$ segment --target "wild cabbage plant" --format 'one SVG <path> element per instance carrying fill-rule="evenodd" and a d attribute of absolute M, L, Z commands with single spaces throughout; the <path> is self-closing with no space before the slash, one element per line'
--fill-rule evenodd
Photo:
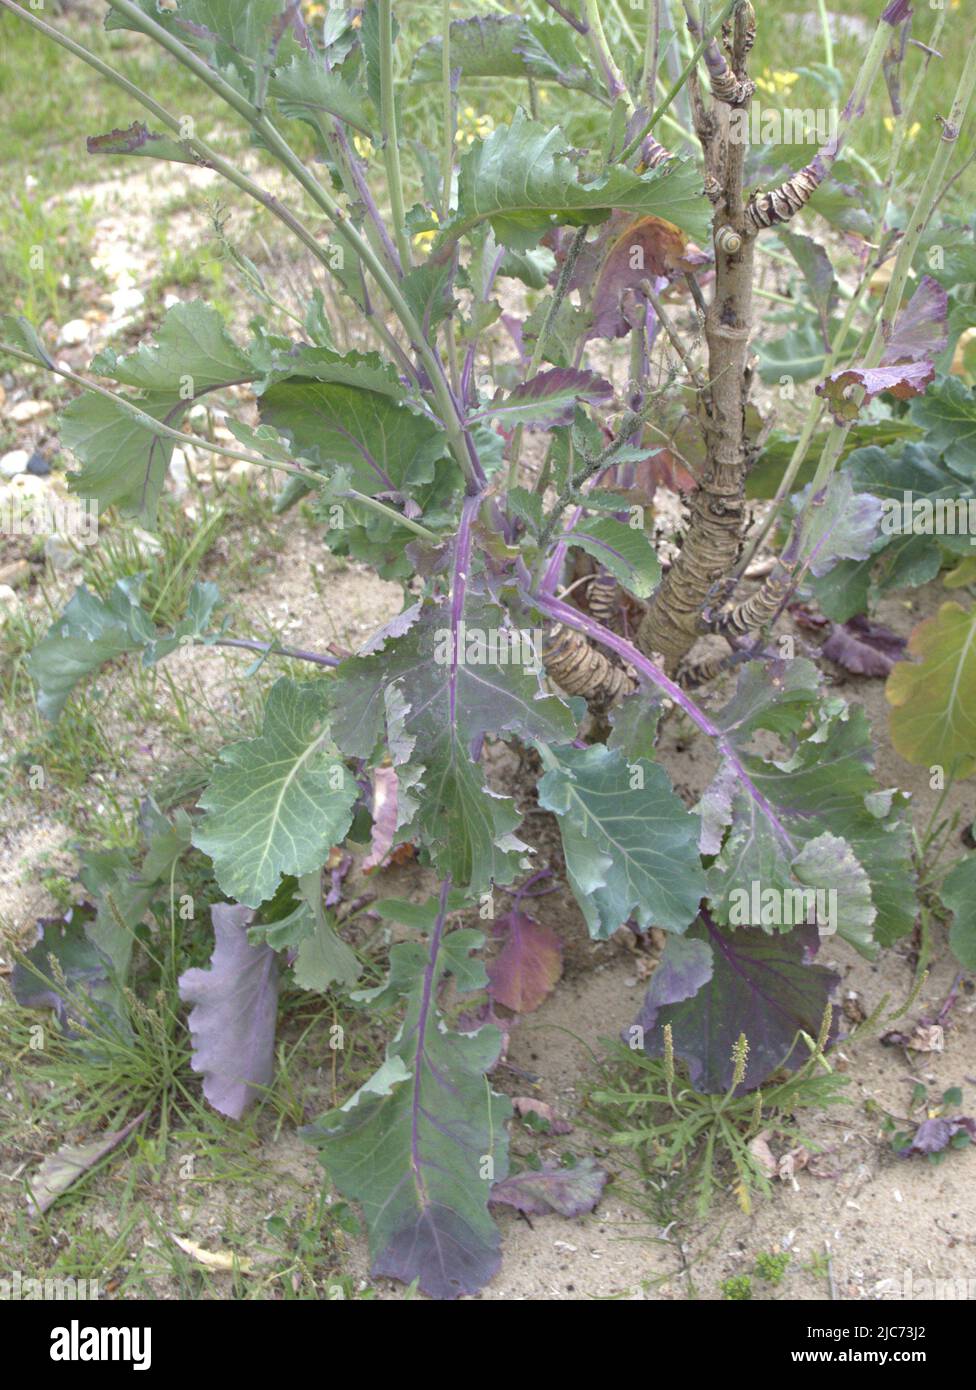
<path fill-rule="evenodd" d="M 885 659 L 884 636 L 865 615 L 880 593 L 971 562 L 969 534 L 922 534 L 894 525 L 896 498 L 965 504 L 976 467 L 973 394 L 946 371 L 972 302 L 972 232 L 937 215 L 976 79 L 975 47 L 931 143 L 930 169 L 903 219 L 888 203 L 916 99 L 939 43 L 959 42 L 962 17 L 938 10 L 917 46 L 908 0 L 882 5 L 853 87 L 820 143 L 752 143 L 754 10 L 743 0 L 704 13 L 685 0 L 679 25 L 662 0 L 647 5 L 643 48 L 621 56 L 605 34 L 603 0 L 571 0 L 453 21 L 445 2 L 440 36 L 413 43 L 409 4 L 333 4 L 313 30 L 295 0 L 108 0 L 107 26 L 148 35 L 249 129 L 256 156 L 245 171 L 165 105 L 26 7 L 0 2 L 132 96 L 133 124 L 88 140 L 91 154 L 174 160 L 214 170 L 281 223 L 373 337 L 372 352 L 338 351 L 320 291 L 310 292 L 300 327 L 257 316 L 244 342 L 202 301 L 171 307 L 150 343 L 125 356 L 103 350 L 84 379 L 56 362 L 29 323 L 5 319 L 3 350 L 81 387 L 60 423 L 76 494 L 153 526 L 174 446 L 190 445 L 280 473 L 279 513 L 310 503 L 329 547 L 403 583 L 403 609 L 351 657 L 270 647 L 309 664 L 308 678 L 276 680 L 258 734 L 222 750 L 197 808 L 157 827 L 156 871 L 171 871 L 190 842 L 210 859 L 225 902 L 213 909 L 213 961 L 180 982 L 206 1098 L 236 1118 L 273 1077 L 276 999 L 282 973 L 363 1011 L 398 1004 L 402 1020 L 374 1077 L 307 1129 L 335 1189 L 362 1206 L 375 1270 L 445 1299 L 482 1289 L 501 1260 L 491 1202 L 572 1213 L 593 1205 L 601 1185 L 592 1168 L 508 1176 L 508 1099 L 490 1081 L 502 1042 L 495 1009 L 520 994 L 528 955 L 545 977 L 555 950 L 517 904 L 491 982 L 480 954 L 498 890 L 538 879 L 521 803 L 491 784 L 483 753 L 500 742 L 519 749 L 538 806 L 558 824 L 567 881 L 592 938 L 660 928 L 667 943 L 628 1041 L 654 1058 L 668 1045 L 700 1092 L 751 1091 L 836 1035 L 828 1004 L 837 977 L 814 960 L 821 936 L 835 934 L 869 958 L 914 928 L 918 871 L 903 793 L 876 785 L 866 714 L 826 689 L 816 662 L 775 629 L 789 608 L 828 633 L 832 658 L 862 671 Z M 128 579 L 105 600 L 81 588 L 31 656 L 40 710 L 54 721 L 77 684 L 129 652 L 151 665 L 202 644 L 248 642 L 216 622 L 217 588 L 200 582 L 173 630 L 157 629 Z M 976 612 L 954 600 L 919 628 L 890 678 L 893 740 L 909 760 L 960 778 L 976 768 Z M 400 935 L 381 988 L 360 989 L 360 965 L 323 890 L 323 869 L 338 846 L 377 865 L 409 842 L 437 881 L 429 901 L 373 904 Z M 715 776 L 694 807 L 681 800 L 655 753 L 660 723 L 683 719 L 715 754 Z M 769 341 L 756 306 L 756 259 L 765 238 L 795 263 L 802 284 L 786 337 Z M 518 79 L 526 98 L 507 123 L 458 141 L 458 113 L 469 79 Z M 236 448 L 187 433 L 191 405 L 244 382 L 255 393 L 259 424 L 229 418 Z M 439 95 L 440 147 L 403 140 L 399 72 Z M 892 103 L 891 165 L 867 191 L 853 150 L 859 123 Z M 545 119 L 540 93 L 562 88 L 592 109 L 598 138 L 582 149 Z M 792 436 L 761 418 L 756 377 L 785 393 L 811 379 L 805 424 Z M 124 977 L 128 950 L 106 920 L 71 937 L 93 971 Z M 809 232 L 825 220 L 858 245 L 859 283 L 842 299 L 827 248 Z M 662 546 L 653 487 L 677 480 L 687 507 L 676 545 Z M 840 76 L 826 63 L 808 77 L 827 102 Z M 505 362 L 488 350 L 503 315 L 514 346 Z M 972 861 L 953 867 L 960 924 Z M 610 381 L 614 343 L 628 354 L 625 385 Z M 37 967 L 67 939 L 51 931 L 37 947 Z M 880 301 L 866 291 L 880 265 L 891 269 Z M 538 298 L 520 320 L 520 285 Z"/>

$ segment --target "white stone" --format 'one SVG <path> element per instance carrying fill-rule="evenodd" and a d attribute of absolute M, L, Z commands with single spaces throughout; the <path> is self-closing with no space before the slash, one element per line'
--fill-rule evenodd
<path fill-rule="evenodd" d="M 91 327 L 87 321 L 79 318 L 70 321 L 63 326 L 59 335 L 60 343 L 67 346 L 79 345 L 85 342 L 90 335 Z"/>
<path fill-rule="evenodd" d="M 21 605 L 19 597 L 9 585 L 0 585 L 0 625 L 20 611 Z"/>
<path fill-rule="evenodd" d="M 40 401 L 28 399 L 20 402 L 10 409 L 9 418 L 16 423 L 27 423 L 53 412 L 54 408 L 52 403 L 45 401 Z"/>
<path fill-rule="evenodd" d="M 143 305 L 145 298 L 143 292 L 135 288 L 124 288 L 111 293 L 109 297 L 113 308 L 113 316 L 122 316 Z"/>
<path fill-rule="evenodd" d="M 30 453 L 25 450 L 13 450 L 0 457 L 0 474 L 8 479 L 25 472 L 30 458 Z"/>

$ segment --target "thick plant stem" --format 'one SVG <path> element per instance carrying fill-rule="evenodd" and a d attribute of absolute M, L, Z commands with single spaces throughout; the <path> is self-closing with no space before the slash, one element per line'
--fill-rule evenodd
<path fill-rule="evenodd" d="M 747 458 L 745 429 L 746 373 L 752 318 L 753 239 L 745 239 L 739 252 L 729 255 L 716 246 L 716 292 L 706 319 L 705 333 L 709 356 L 709 413 L 704 420 L 707 451 L 706 470 L 691 502 L 689 523 L 683 547 L 661 584 L 639 630 L 636 642 L 643 652 L 660 652 L 669 671 L 673 671 L 699 635 L 702 610 L 712 589 L 730 572 L 738 553 L 745 503 L 744 490 Z"/>
<path fill-rule="evenodd" d="M 755 240 L 745 225 L 743 198 L 744 143 L 723 139 L 725 160 L 721 203 L 715 217 L 714 243 L 716 272 L 715 290 L 706 316 L 705 333 L 709 363 L 708 389 L 698 405 L 706 446 L 706 466 L 691 503 L 689 524 L 682 549 L 659 587 L 637 633 L 637 644 L 644 653 L 660 653 L 669 672 L 673 672 L 699 636 L 702 611 L 713 588 L 729 573 L 737 558 L 745 506 L 744 486 L 748 460 L 745 415 L 749 379 L 747 368 L 752 316 Z M 710 124 L 699 131 L 707 156 L 723 127 Z M 728 108 L 715 103 L 711 121 L 723 118 L 727 132 Z"/>
<path fill-rule="evenodd" d="M 710 385 L 707 414 L 703 421 L 707 460 L 705 474 L 691 502 L 689 525 L 682 550 L 658 590 L 637 636 L 641 650 L 660 652 L 672 672 L 703 630 L 703 612 L 720 582 L 732 573 L 738 557 L 744 510 L 744 483 L 749 460 L 744 424 L 747 388 L 748 341 L 752 325 L 752 289 L 754 236 L 765 226 L 788 221 L 808 199 L 836 158 L 853 124 L 863 116 L 865 102 L 879 71 L 892 29 L 904 20 L 902 0 L 894 0 L 883 13 L 869 45 L 835 136 L 807 167 L 774 191 L 756 195 L 742 208 L 742 141 L 716 139 L 713 108 L 710 122 L 700 132 L 708 163 L 716 148 L 724 161 L 722 173 L 724 211 L 716 214 L 716 286 L 706 320 Z M 736 13 L 736 78 L 742 79 L 742 38 L 743 10 Z M 722 249 L 730 232 L 741 242 L 735 250 Z"/>

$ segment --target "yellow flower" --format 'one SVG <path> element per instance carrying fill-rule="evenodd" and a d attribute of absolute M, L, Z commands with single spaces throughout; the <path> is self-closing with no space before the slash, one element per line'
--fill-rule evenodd
<path fill-rule="evenodd" d="M 371 157 L 374 148 L 371 140 L 367 137 L 361 136 L 357 134 L 353 138 L 355 149 L 362 159 L 367 160 Z"/>
<path fill-rule="evenodd" d="M 466 106 L 460 113 L 456 132 L 459 143 L 470 145 L 474 143 L 475 139 L 485 139 L 494 129 L 493 117 L 489 113 L 478 114 L 473 106 Z"/>
<path fill-rule="evenodd" d="M 914 141 L 921 128 L 920 122 L 914 122 L 905 134 L 908 141 Z M 891 116 L 886 116 L 883 121 L 886 131 L 891 134 L 894 131 L 896 123 L 895 118 Z"/>
<path fill-rule="evenodd" d="M 754 80 L 758 89 L 770 95 L 785 93 L 799 80 L 799 74 L 785 70 L 772 70 L 766 66 L 762 76 L 757 76 Z"/>
<path fill-rule="evenodd" d="M 418 246 L 426 248 L 432 243 L 437 234 L 436 228 L 423 231 L 415 234 L 412 239 L 413 243 Z M 432 221 L 439 224 L 439 216 L 435 210 L 430 210 L 430 217 Z"/>

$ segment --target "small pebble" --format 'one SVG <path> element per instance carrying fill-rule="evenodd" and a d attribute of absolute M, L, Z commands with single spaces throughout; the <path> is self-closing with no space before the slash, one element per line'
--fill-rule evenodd
<path fill-rule="evenodd" d="M 15 588 L 25 583 L 29 579 L 31 571 L 29 563 L 25 560 L 17 560 L 0 567 L 0 586 Z"/>
<path fill-rule="evenodd" d="M 9 418 L 15 423 L 29 423 L 53 412 L 54 407 L 51 402 L 28 399 L 17 403 L 10 409 Z"/>
<path fill-rule="evenodd" d="M 31 456 L 26 467 L 26 471 L 33 476 L 42 477 L 50 475 L 51 471 L 50 465 L 48 461 L 40 451 L 35 451 Z"/>
<path fill-rule="evenodd" d="M 9 452 L 0 457 L 0 472 L 4 477 L 11 478 L 27 470 L 31 455 L 25 450 L 18 449 Z"/>
<path fill-rule="evenodd" d="M 20 610 L 20 599 L 11 587 L 6 584 L 0 584 L 0 625 Z"/>
<path fill-rule="evenodd" d="M 69 346 L 80 345 L 88 339 L 91 329 L 89 323 L 83 319 L 74 319 L 65 324 L 62 328 L 59 335 L 59 341 L 62 345 Z"/>

